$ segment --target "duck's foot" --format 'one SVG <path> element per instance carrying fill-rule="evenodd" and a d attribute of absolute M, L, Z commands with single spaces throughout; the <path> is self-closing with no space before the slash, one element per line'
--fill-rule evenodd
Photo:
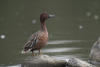
<path fill-rule="evenodd" d="M 34 52 L 32 52 L 32 56 L 35 56 Z"/>
<path fill-rule="evenodd" d="M 39 56 L 42 55 L 41 51 L 39 49 Z"/>
<path fill-rule="evenodd" d="M 34 56 L 36 55 L 32 53 L 32 56 Z"/>
<path fill-rule="evenodd" d="M 40 56 L 40 54 L 36 53 L 32 53 L 32 56 Z"/>

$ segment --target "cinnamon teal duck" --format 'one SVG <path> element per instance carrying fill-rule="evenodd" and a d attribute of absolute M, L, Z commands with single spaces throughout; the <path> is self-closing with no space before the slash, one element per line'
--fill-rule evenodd
<path fill-rule="evenodd" d="M 33 56 L 34 56 L 34 51 L 37 50 L 39 51 L 39 55 L 41 55 L 41 53 L 40 49 L 42 48 L 47 44 L 48 40 L 48 33 L 46 25 L 46 22 L 45 21 L 49 18 L 51 18 L 55 16 L 56 15 L 52 15 L 47 13 L 42 13 L 40 16 L 41 29 L 37 32 L 31 35 L 30 39 L 26 42 L 22 51 L 22 53 L 25 53 L 31 51 Z"/>

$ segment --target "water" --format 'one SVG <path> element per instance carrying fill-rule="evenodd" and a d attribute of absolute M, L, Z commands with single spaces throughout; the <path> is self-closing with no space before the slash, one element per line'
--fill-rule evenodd
<path fill-rule="evenodd" d="M 52 14 L 55 14 L 56 16 L 55 18 L 49 19 L 46 21 L 49 34 L 49 40 L 48 45 L 44 48 L 42 49 L 43 53 L 57 58 L 65 59 L 65 58 L 70 56 L 80 58 L 87 61 L 89 56 L 90 49 L 95 41 L 97 40 L 100 35 L 100 30 L 99 32 L 100 26 L 100 10 L 99 5 L 100 7 L 100 1 L 98 0 L 80 0 L 58 0 L 43 0 L 39 1 L 35 0 L 5 0 L 0 0 L 0 65 L 1 67 L 3 66 L 10 67 L 8 66 L 16 67 L 20 67 L 20 64 L 24 58 L 31 55 L 30 53 L 25 55 L 22 55 L 21 52 L 22 48 L 30 35 L 40 29 L 39 15 L 43 12 L 45 11 Z"/>

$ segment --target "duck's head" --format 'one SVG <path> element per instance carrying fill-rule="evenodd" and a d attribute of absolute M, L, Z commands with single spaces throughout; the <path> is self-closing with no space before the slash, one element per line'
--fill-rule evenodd
<path fill-rule="evenodd" d="M 56 16 L 51 14 L 46 13 L 42 13 L 40 16 L 40 21 L 43 22 L 49 18 L 52 18 Z"/>

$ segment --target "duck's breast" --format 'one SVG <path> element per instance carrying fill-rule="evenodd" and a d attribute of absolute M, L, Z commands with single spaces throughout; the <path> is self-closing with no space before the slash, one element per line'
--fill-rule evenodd
<path fill-rule="evenodd" d="M 36 46 L 34 46 L 38 49 L 40 49 L 46 45 L 48 41 L 48 32 L 42 32 L 38 34 L 38 42 Z"/>

